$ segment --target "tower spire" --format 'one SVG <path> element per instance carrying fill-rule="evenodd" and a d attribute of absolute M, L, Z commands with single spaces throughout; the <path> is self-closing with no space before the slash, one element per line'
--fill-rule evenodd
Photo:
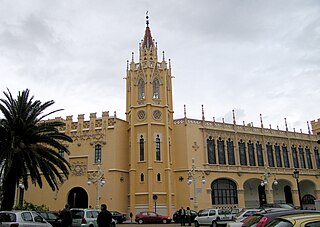
<path fill-rule="evenodd" d="M 153 38 L 152 40 L 151 31 L 149 25 L 149 20 L 148 11 L 146 11 L 146 26 L 147 24 L 146 28 L 143 42 L 143 47 L 146 48 L 154 47 Z"/>

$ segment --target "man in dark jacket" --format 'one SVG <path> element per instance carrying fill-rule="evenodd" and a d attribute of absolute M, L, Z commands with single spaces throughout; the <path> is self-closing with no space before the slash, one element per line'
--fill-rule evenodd
<path fill-rule="evenodd" d="M 70 227 L 72 224 L 72 214 L 69 208 L 69 206 L 70 205 L 66 204 L 64 209 L 60 212 L 59 217 L 61 220 L 62 227 Z"/>
<path fill-rule="evenodd" d="M 98 215 L 97 219 L 97 223 L 99 227 L 110 227 L 112 222 L 112 215 L 107 209 L 107 205 L 105 204 L 101 204 L 101 211 Z"/>

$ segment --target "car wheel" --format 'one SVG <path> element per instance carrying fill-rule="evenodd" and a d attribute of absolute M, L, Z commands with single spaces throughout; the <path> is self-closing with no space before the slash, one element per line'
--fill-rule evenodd
<path fill-rule="evenodd" d="M 200 226 L 198 222 L 196 221 L 194 222 L 195 226 L 195 227 L 199 227 Z"/>
<path fill-rule="evenodd" d="M 139 219 L 138 222 L 139 224 L 143 224 L 143 219 Z"/>
<path fill-rule="evenodd" d="M 213 227 L 217 227 L 217 222 L 215 221 L 213 221 L 211 226 Z"/>
<path fill-rule="evenodd" d="M 167 219 L 163 219 L 162 222 L 163 224 L 167 224 Z"/>

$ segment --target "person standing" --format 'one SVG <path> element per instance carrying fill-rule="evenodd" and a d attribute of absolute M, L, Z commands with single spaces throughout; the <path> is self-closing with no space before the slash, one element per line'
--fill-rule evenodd
<path fill-rule="evenodd" d="M 112 215 L 107 209 L 107 205 L 105 204 L 101 204 L 101 210 L 99 214 L 98 215 L 97 219 L 97 223 L 99 227 L 110 227 L 112 222 Z"/>
<path fill-rule="evenodd" d="M 182 206 L 179 211 L 181 223 L 181 226 L 185 226 L 185 218 L 186 212 L 184 208 Z"/>
<path fill-rule="evenodd" d="M 186 214 L 186 218 L 189 226 L 191 226 L 191 211 L 189 207 L 187 207 Z"/>
<path fill-rule="evenodd" d="M 66 204 L 64 209 L 60 212 L 59 217 L 61 219 L 61 223 L 62 227 L 68 227 L 72 226 L 72 214 L 70 210 L 70 206 L 67 204 Z"/>

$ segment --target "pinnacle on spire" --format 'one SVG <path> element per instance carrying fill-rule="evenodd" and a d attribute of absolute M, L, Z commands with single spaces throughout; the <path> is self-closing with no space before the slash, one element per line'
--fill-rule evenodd
<path fill-rule="evenodd" d="M 147 48 L 154 47 L 154 45 L 153 40 L 151 35 L 151 31 L 149 27 L 149 21 L 148 10 L 146 13 L 146 26 L 147 24 L 146 28 L 143 42 L 143 47 Z"/>

